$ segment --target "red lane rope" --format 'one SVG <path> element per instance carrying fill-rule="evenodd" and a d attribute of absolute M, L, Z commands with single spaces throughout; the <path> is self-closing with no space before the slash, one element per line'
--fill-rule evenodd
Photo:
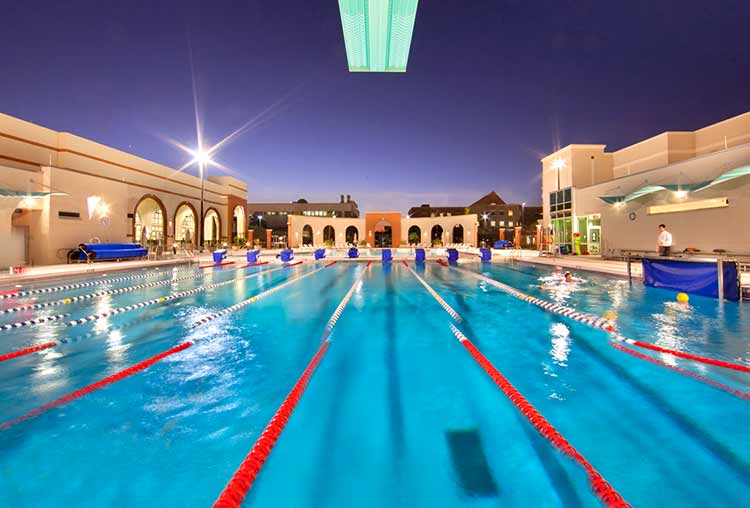
<path fill-rule="evenodd" d="M 450 265 L 449 264 L 442 260 L 437 260 L 437 263 L 441 265 L 446 267 Z"/>
<path fill-rule="evenodd" d="M 257 477 L 262 467 L 276 443 L 309 383 L 311 378 L 329 347 L 331 341 L 325 340 L 279 408 L 265 428 L 252 448 L 213 505 L 214 508 L 238 508 Z"/>
<path fill-rule="evenodd" d="M 662 361 L 629 348 L 614 342 L 610 342 L 610 346 L 616 349 L 648 362 L 667 368 L 708 384 L 712 386 L 744 399 L 750 400 L 750 393 L 741 391 L 719 382 L 703 376 L 694 372 L 676 366 L 670 365 Z"/>
<path fill-rule="evenodd" d="M 299 262 L 285 264 L 284 267 L 285 268 L 287 268 L 299 265 L 303 263 L 303 261 L 297 261 Z"/>
<path fill-rule="evenodd" d="M 329 267 L 337 263 L 337 261 L 333 261 L 328 263 L 323 267 L 325 268 Z"/>
<path fill-rule="evenodd" d="M 200 266 L 197 268 L 204 269 L 214 267 L 230 265 L 236 263 L 233 261 L 229 261 L 227 262 L 215 263 L 215 264 Z"/>
<path fill-rule="evenodd" d="M 408 267 L 408 263 L 404 260 L 402 260 L 403 265 Z"/>
<path fill-rule="evenodd" d="M 606 508 L 628 508 L 632 507 L 622 497 L 604 478 L 541 414 L 491 363 L 461 332 L 451 325 L 452 330 L 461 343 L 495 383 L 542 436 L 552 443 L 559 450 L 570 457 L 585 469 L 594 493 L 604 504 Z"/>
<path fill-rule="evenodd" d="M 750 367 L 743 365 L 701 356 L 677 350 L 668 349 L 652 344 L 630 339 L 626 339 L 625 342 L 632 345 L 651 350 L 672 355 L 678 357 L 712 365 L 743 372 L 750 372 Z"/>
<path fill-rule="evenodd" d="M 14 419 L 0 424 L 0 430 L 4 430 L 21 422 L 37 416 L 51 409 L 62 405 L 84 396 L 90 393 L 103 388 L 148 368 L 159 361 L 169 356 L 185 350 L 193 345 L 193 341 L 187 341 L 166 351 L 160 353 L 132 366 L 61 397 Z"/>
<path fill-rule="evenodd" d="M 372 262 L 373 261 L 368 261 L 366 265 L 366 267 L 370 267 L 370 266 Z"/>
<path fill-rule="evenodd" d="M 50 342 L 46 343 L 11 352 L 6 354 L 0 355 L 0 362 L 6 361 L 15 358 L 22 356 L 28 355 L 33 353 L 57 346 L 57 342 Z"/>
<path fill-rule="evenodd" d="M 262 262 L 250 263 L 239 267 L 239 269 L 251 267 L 264 265 L 268 264 L 268 261 L 266 261 Z"/>

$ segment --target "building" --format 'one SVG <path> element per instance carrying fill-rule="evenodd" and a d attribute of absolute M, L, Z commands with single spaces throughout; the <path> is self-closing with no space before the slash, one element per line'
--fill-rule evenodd
<path fill-rule="evenodd" d="M 423 217 L 447 217 L 466 214 L 475 214 L 479 219 L 478 242 L 488 245 L 494 244 L 499 238 L 515 242 L 515 235 L 518 230 L 520 246 L 536 248 L 537 230 L 536 226 L 540 207 L 528 207 L 524 204 L 507 204 L 494 190 L 467 206 L 455 207 L 434 207 L 427 204 L 411 208 L 408 213 L 410 217 L 416 218 Z"/>
<path fill-rule="evenodd" d="M 373 247 L 395 247 L 412 245 L 445 245 L 455 243 L 460 243 L 476 246 L 478 226 L 476 214 L 435 217 L 403 217 L 397 212 L 367 212 L 364 218 L 321 216 L 287 215 L 288 223 L 287 233 L 290 247 L 295 248 L 305 245 L 323 246 L 324 245 L 342 247 L 350 245 L 369 245 Z"/>
<path fill-rule="evenodd" d="M 254 237 L 260 239 L 263 235 L 262 230 L 270 230 L 277 243 L 286 243 L 288 215 L 296 215 L 310 217 L 335 217 L 358 218 L 360 214 L 357 203 L 351 199 L 351 195 L 345 195 L 341 194 L 339 202 L 325 202 L 311 203 L 303 198 L 288 203 L 247 203 L 250 217 L 250 228 L 255 230 Z"/>
<path fill-rule="evenodd" d="M 606 145 L 568 145 L 542 159 L 543 235 L 546 248 L 558 248 L 564 253 L 599 254 L 617 257 L 626 251 L 655 251 L 657 226 L 663 222 L 674 235 L 674 250 L 697 249 L 708 253 L 716 249 L 740 253 L 750 252 L 750 160 L 750 113 L 743 114 L 694 131 L 663 133 L 613 152 L 606 152 Z"/>
<path fill-rule="evenodd" d="M 0 266 L 33 265 L 64 263 L 70 250 L 85 242 L 137 242 L 170 248 L 175 243 L 198 243 L 201 179 L 174 169 L 66 132 L 59 132 L 0 113 L 0 236 L 5 241 L 0 256 Z M 245 182 L 226 176 L 210 176 L 205 180 L 204 215 L 204 235 L 206 244 L 235 241 L 240 242 L 247 238 L 247 186 Z"/>

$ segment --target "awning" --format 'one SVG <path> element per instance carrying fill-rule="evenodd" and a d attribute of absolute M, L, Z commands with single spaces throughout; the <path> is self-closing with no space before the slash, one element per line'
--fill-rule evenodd
<path fill-rule="evenodd" d="M 627 202 L 658 192 L 665 190 L 672 191 L 685 191 L 687 192 L 701 190 L 712 184 L 711 182 L 699 182 L 701 183 L 651 185 L 645 186 L 625 196 L 604 196 L 597 198 L 609 204 L 613 204 L 621 202 Z"/>
<path fill-rule="evenodd" d="M 406 72 L 411 41 L 418 4 L 418 0 L 339 0 L 339 5 L 349 70 L 351 72 Z"/>
<path fill-rule="evenodd" d="M 625 196 L 602 196 L 597 198 L 609 204 L 614 204 L 619 202 L 623 202 L 625 198 Z"/>
<path fill-rule="evenodd" d="M 30 191 L 21 191 L 6 189 L 0 189 L 0 197 L 15 198 L 19 199 L 30 198 L 38 198 L 45 197 L 53 195 L 66 195 L 65 193 L 59 192 L 52 192 Z"/>
<path fill-rule="evenodd" d="M 712 186 L 739 178 L 745 176 L 750 176 L 750 165 L 747 165 L 733 169 L 724 173 L 718 177 L 709 182 L 703 184 L 698 188 L 694 190 L 701 191 Z"/>

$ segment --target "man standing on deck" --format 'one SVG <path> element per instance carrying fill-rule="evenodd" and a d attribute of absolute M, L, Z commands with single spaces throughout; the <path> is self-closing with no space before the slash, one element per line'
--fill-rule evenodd
<path fill-rule="evenodd" d="M 669 256 L 673 240 L 671 233 L 668 232 L 665 224 L 661 224 L 658 226 L 659 232 L 657 239 L 657 248 L 659 256 Z"/>

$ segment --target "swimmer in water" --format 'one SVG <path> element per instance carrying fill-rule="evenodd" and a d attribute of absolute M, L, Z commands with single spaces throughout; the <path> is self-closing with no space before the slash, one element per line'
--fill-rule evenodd
<path fill-rule="evenodd" d="M 551 284 L 547 284 L 539 285 L 538 288 L 544 290 L 554 290 L 564 285 L 575 284 L 572 274 L 568 271 L 566 271 L 562 278 L 555 277 L 555 279 L 551 281 L 550 280 Z"/>

